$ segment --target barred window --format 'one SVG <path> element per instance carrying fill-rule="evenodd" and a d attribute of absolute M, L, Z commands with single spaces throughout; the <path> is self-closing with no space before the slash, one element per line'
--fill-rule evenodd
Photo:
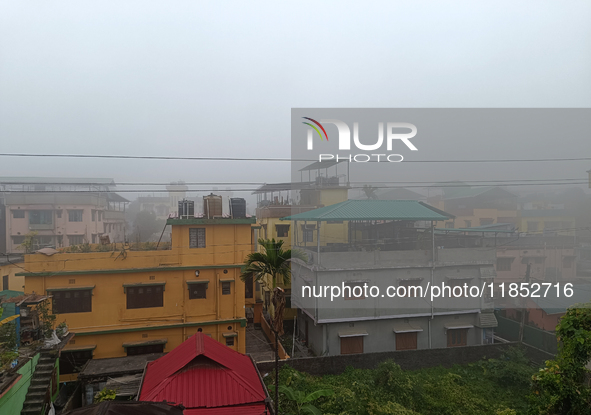
<path fill-rule="evenodd" d="M 189 231 L 189 248 L 205 248 L 206 246 L 205 232 L 205 228 L 190 228 Z"/>

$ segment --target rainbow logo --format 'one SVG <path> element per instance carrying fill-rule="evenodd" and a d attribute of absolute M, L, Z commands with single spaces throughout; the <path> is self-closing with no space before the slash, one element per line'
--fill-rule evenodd
<path fill-rule="evenodd" d="M 315 124 L 324 132 L 324 138 L 323 136 L 317 127 L 312 124 L 307 122 L 303 122 L 303 124 L 305 124 L 311 127 L 317 132 L 321 139 L 321 140 L 325 138 L 327 142 L 328 141 L 328 137 L 326 132 L 322 125 L 318 122 L 315 120 L 308 117 L 301 117 L 303 118 L 313 122 Z"/>

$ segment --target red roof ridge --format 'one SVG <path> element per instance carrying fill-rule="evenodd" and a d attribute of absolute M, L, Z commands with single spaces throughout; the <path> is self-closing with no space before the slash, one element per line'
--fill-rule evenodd
<path fill-rule="evenodd" d="M 145 371 L 142 387 L 140 393 L 140 399 L 148 401 L 187 401 L 180 403 L 188 407 L 204 407 L 227 406 L 265 401 L 266 396 L 258 374 L 250 357 L 240 353 L 222 344 L 199 332 L 188 339 L 166 355 L 148 364 Z M 220 389 L 216 388 L 216 396 L 211 399 L 206 399 L 207 403 L 203 401 L 204 385 L 208 385 L 215 380 L 225 378 L 228 383 Z M 186 368 L 200 356 L 221 366 L 212 373 L 212 368 L 198 367 Z M 236 392 L 241 390 L 244 392 L 232 395 L 228 387 Z M 181 385 L 193 385 L 186 389 Z"/>

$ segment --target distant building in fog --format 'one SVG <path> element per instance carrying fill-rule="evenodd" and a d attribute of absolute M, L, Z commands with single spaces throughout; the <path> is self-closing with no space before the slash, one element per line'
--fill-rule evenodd
<path fill-rule="evenodd" d="M 113 179 L 97 178 L 58 178 L 36 177 L 0 177 L 0 252 L 7 253 L 23 252 L 20 246 L 28 233 L 36 232 L 32 248 L 37 249 L 48 246 L 57 248 L 86 243 L 100 243 L 100 236 L 109 236 L 110 242 L 124 242 L 126 228 L 124 214 L 126 204 L 128 200 L 113 192 L 115 185 Z"/>

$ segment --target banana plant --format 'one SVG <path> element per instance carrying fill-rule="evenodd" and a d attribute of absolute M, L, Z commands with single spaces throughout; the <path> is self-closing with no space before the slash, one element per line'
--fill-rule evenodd
<path fill-rule="evenodd" d="M 333 391 L 329 389 L 319 390 L 306 395 L 305 392 L 296 390 L 287 386 L 281 385 L 278 391 L 285 395 L 285 397 L 296 405 L 297 410 L 296 414 L 301 415 L 322 415 L 321 411 L 311 403 L 321 397 L 325 397 L 333 395 Z M 274 386 L 270 386 L 270 390 L 274 390 Z"/>

